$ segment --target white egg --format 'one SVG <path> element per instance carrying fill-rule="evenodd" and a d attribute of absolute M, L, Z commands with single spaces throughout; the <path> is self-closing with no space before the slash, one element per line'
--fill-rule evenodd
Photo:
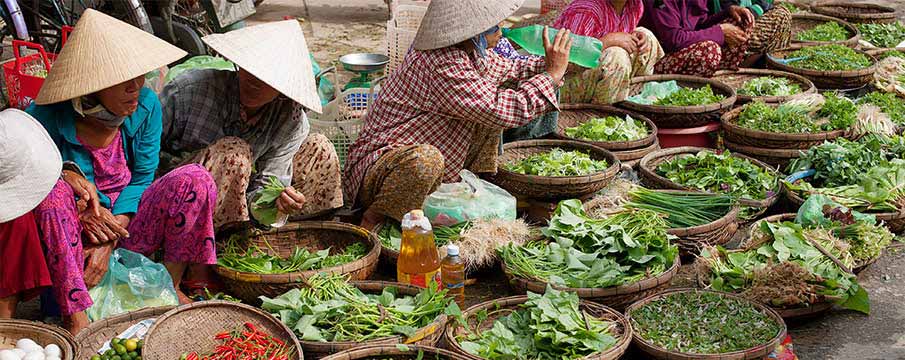
<path fill-rule="evenodd" d="M 19 339 L 16 344 L 16 348 L 23 350 L 27 353 L 31 353 L 33 351 L 38 350 L 43 351 L 43 348 L 32 340 L 27 338 Z"/>
<path fill-rule="evenodd" d="M 25 360 L 46 360 L 46 358 L 43 352 L 44 351 L 32 351 L 34 352 L 30 352 L 22 359 Z"/>
<path fill-rule="evenodd" d="M 55 344 L 49 344 L 44 348 L 44 352 L 47 358 L 52 358 L 56 357 L 57 358 L 61 357 L 61 350 L 59 346 Z"/>
<path fill-rule="evenodd" d="M 22 360 L 19 356 L 15 351 L 11 350 L 2 350 L 4 351 L 0 351 L 0 360 Z"/>
<path fill-rule="evenodd" d="M 27 352 L 21 349 L 12 349 L 12 350 L 20 360 L 25 357 L 26 353 Z"/>

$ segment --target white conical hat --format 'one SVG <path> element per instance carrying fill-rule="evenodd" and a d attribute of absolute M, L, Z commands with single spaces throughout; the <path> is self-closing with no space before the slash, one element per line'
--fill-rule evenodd
<path fill-rule="evenodd" d="M 11 221 L 32 210 L 46 197 L 61 176 L 62 159 L 56 146 L 41 124 L 25 112 L 15 109 L 7 109 L 0 112 L 0 199 L 6 199 L 3 206 L 0 206 L 0 223 Z"/>
<path fill-rule="evenodd" d="M 316 112 L 321 113 L 321 101 L 318 95 L 308 48 L 302 29 L 297 20 L 287 20 L 248 27 L 222 34 L 214 34 L 203 37 L 203 41 L 225 58 L 231 61 L 287 97 Z"/>
<path fill-rule="evenodd" d="M 51 69 L 36 99 L 36 103 L 40 105 L 55 103 L 93 93 L 138 77 L 186 56 L 186 52 L 140 29 L 95 10 L 88 9 L 82 15 Z"/>
<path fill-rule="evenodd" d="M 432 0 L 422 21 L 412 46 L 417 50 L 427 50 L 443 48 L 459 43 L 484 32 L 496 25 L 511 15 L 520 8 L 525 0 Z"/>

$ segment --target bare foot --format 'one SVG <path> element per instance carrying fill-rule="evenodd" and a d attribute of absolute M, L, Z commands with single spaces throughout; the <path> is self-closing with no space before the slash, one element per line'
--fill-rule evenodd
<path fill-rule="evenodd" d="M 76 335 L 84 329 L 90 324 L 87 314 L 84 311 L 73 314 L 67 317 L 63 316 L 63 324 L 64 328 L 70 332 L 74 336 Z"/>
<path fill-rule="evenodd" d="M 385 216 L 369 209 L 364 212 L 360 226 L 370 231 L 374 229 L 377 225 L 385 220 Z"/>

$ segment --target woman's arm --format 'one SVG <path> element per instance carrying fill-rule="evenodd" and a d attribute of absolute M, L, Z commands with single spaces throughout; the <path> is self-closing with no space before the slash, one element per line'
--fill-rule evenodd
<path fill-rule="evenodd" d="M 159 162 L 160 145 L 162 132 L 162 114 L 160 102 L 150 89 L 142 89 L 148 93 L 142 95 L 145 104 L 150 107 L 149 112 L 149 117 L 138 131 L 133 141 L 134 157 L 130 168 L 131 174 L 131 181 L 122 191 L 112 209 L 113 215 L 128 214 L 133 214 L 137 211 L 139 202 L 143 193 L 153 181 Z"/>

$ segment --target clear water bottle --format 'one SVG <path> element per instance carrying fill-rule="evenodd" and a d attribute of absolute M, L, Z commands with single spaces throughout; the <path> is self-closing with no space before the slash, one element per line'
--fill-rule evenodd
<path fill-rule="evenodd" d="M 599 64 L 599 60 L 602 52 L 603 46 L 602 42 L 596 38 L 571 34 L 573 40 L 572 47 L 570 52 L 569 61 L 578 65 L 588 68 L 596 68 Z M 515 43 L 532 55 L 543 56 L 545 52 L 543 37 L 544 26 L 538 25 L 524 27 L 511 29 L 507 28 L 502 29 L 503 36 Z M 552 42 L 559 30 L 550 28 L 549 33 L 550 41 Z"/>

